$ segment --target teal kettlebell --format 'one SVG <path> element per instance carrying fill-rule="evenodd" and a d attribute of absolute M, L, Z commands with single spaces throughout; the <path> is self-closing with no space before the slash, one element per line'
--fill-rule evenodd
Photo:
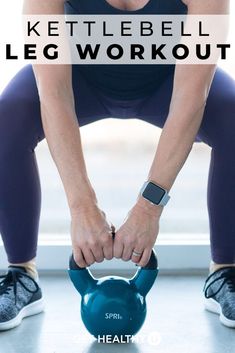
<path fill-rule="evenodd" d="M 146 302 L 145 298 L 154 283 L 158 273 L 158 260 L 153 249 L 148 264 L 144 267 L 139 267 L 137 271 L 133 277 L 129 279 L 117 276 L 107 276 L 97 279 L 93 276 L 88 268 L 80 268 L 76 263 L 74 259 L 73 254 L 70 256 L 68 273 L 73 284 L 82 297 L 81 304 L 81 316 L 84 324 L 88 331 L 96 338 L 107 336 L 114 337 L 133 336 L 141 329 L 146 317 Z"/>

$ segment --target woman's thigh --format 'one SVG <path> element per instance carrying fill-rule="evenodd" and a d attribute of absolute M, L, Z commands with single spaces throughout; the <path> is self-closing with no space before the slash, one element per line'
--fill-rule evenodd
<path fill-rule="evenodd" d="M 203 142 L 213 147 L 222 143 L 231 141 L 235 141 L 235 81 L 231 76 L 218 67 L 214 76 L 208 98 L 200 128 L 195 139 L 195 142 Z M 136 117 L 140 119 L 162 128 L 168 115 L 169 109 L 173 88 L 173 76 L 169 76 L 158 90 L 144 101 L 137 113 Z"/>
<path fill-rule="evenodd" d="M 137 118 L 145 121 L 162 128 L 168 115 L 173 87 L 173 75 L 169 76 L 164 82 L 159 89 L 147 98 L 142 99 L 135 103 L 135 107 L 129 102 L 123 110 L 117 102 L 112 101 L 112 107 L 103 99 L 102 94 L 95 89 L 92 84 L 87 82 L 76 65 L 72 66 L 73 87 L 76 113 L 80 127 L 101 119 L 110 117 Z M 28 136 L 33 146 L 44 138 L 40 109 L 40 103 L 36 83 L 31 65 L 27 65 L 20 70 L 12 79 L 3 92 L 1 96 L 0 105 L 0 118 L 1 132 L 9 135 L 9 137 L 16 133 L 20 136 L 22 135 L 26 141 Z M 233 140 L 235 142 L 235 81 L 226 73 L 222 70 L 217 68 L 211 87 L 201 125 L 195 140 L 204 142 L 209 145 L 213 146 Z"/>
<path fill-rule="evenodd" d="M 42 123 L 40 108 L 40 102 L 36 82 L 34 75 L 33 70 L 31 65 L 26 65 L 12 78 L 0 96 L 0 133 L 6 142 L 7 139 L 12 144 L 20 141 L 22 145 L 25 143 L 32 148 L 36 147 L 37 143 L 42 140 L 45 136 Z M 73 71 L 73 86 L 77 118 L 80 126 L 96 121 L 102 118 L 109 117 L 109 114 L 98 97 L 94 89 L 92 89 L 76 68 Z"/>
<path fill-rule="evenodd" d="M 227 73 L 219 68 L 216 71 L 211 87 L 204 113 L 203 119 L 198 134 L 199 138 L 213 148 L 220 147 L 232 147 L 235 143 L 235 80 Z"/>
<path fill-rule="evenodd" d="M 37 142 L 37 141 L 43 139 L 44 135 L 40 115 L 40 106 L 36 84 L 32 69 L 30 65 L 27 65 L 20 70 L 10 81 L 0 96 L 0 133 L 1 137 L 0 142 L 2 149 L 4 145 L 7 150 L 10 146 L 15 147 L 20 144 L 23 148 L 26 143 L 28 147 L 34 148 Z"/>

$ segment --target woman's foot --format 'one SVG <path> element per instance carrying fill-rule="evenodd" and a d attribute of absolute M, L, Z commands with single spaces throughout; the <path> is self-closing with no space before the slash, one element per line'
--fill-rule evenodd
<path fill-rule="evenodd" d="M 43 299 L 41 290 L 38 283 L 29 275 L 24 267 L 16 266 L 8 266 L 8 272 L 4 275 L 0 275 L 0 331 L 7 330 L 15 327 L 19 325 L 24 317 L 25 317 L 37 314 L 43 311 L 44 307 Z"/>
<path fill-rule="evenodd" d="M 235 268 L 231 266 L 227 266 L 219 269 L 210 274 L 206 280 L 204 288 L 205 302 L 205 308 L 211 312 L 219 314 L 220 319 L 221 323 L 230 328 L 235 328 Z"/>

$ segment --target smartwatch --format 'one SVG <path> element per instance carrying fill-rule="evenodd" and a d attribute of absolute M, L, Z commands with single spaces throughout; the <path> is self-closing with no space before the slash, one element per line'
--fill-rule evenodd
<path fill-rule="evenodd" d="M 170 198 L 166 189 L 165 189 L 151 181 L 146 181 L 143 185 L 140 191 L 140 195 L 151 203 L 155 205 L 159 205 L 164 206 L 166 205 Z"/>

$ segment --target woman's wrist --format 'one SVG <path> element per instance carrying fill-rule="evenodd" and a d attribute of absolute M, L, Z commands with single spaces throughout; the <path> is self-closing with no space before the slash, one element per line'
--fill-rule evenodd
<path fill-rule="evenodd" d="M 78 219 L 78 217 L 83 216 L 87 216 L 91 213 L 93 213 L 99 211 L 99 207 L 97 203 L 90 201 L 92 202 L 84 203 L 80 203 L 82 204 L 78 207 L 74 209 L 70 209 L 70 213 L 72 221 L 73 220 Z"/>
<path fill-rule="evenodd" d="M 163 210 L 163 206 L 157 205 L 152 204 L 152 203 L 144 198 L 140 195 L 138 197 L 135 205 L 134 208 L 141 212 L 143 212 L 151 216 L 158 218 L 160 218 L 161 214 Z"/>
<path fill-rule="evenodd" d="M 86 212 L 91 209 L 94 209 L 98 207 L 98 203 L 96 195 L 94 189 L 92 188 L 90 183 L 86 183 L 88 184 L 82 184 L 82 186 L 76 197 L 74 194 L 73 199 L 68 200 L 68 202 L 70 210 L 71 215 L 77 215 Z"/>

